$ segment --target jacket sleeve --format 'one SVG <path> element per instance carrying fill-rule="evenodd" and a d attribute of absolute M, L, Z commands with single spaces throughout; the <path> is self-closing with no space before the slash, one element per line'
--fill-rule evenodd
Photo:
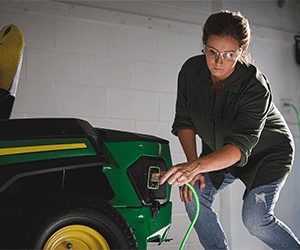
<path fill-rule="evenodd" d="M 239 147 L 242 153 L 242 159 L 234 166 L 243 166 L 248 162 L 248 158 L 251 154 L 252 150 L 258 142 L 261 134 L 266 122 L 267 116 L 271 107 L 272 103 L 272 98 L 270 88 L 266 80 L 262 74 L 260 74 L 253 77 L 250 80 L 249 84 L 244 82 L 243 84 L 247 85 L 247 86 L 240 95 L 241 96 L 238 105 L 239 112 L 236 118 L 232 132 L 224 138 L 224 145 L 231 144 Z"/>
<path fill-rule="evenodd" d="M 179 71 L 178 79 L 177 98 L 176 102 L 176 106 L 175 117 L 172 127 L 172 133 L 177 136 L 177 132 L 182 129 L 187 128 L 191 129 L 195 131 L 195 129 L 193 123 L 191 119 L 190 113 L 189 111 L 187 97 L 188 99 L 187 88 L 187 83 L 185 75 L 183 70 Z"/>

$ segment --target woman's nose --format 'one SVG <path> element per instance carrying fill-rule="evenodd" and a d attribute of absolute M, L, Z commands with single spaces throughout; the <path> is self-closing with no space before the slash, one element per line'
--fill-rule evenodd
<path fill-rule="evenodd" d="M 223 59 L 221 55 L 219 54 L 218 54 L 215 59 L 215 63 L 218 64 L 222 64 L 223 63 Z"/>

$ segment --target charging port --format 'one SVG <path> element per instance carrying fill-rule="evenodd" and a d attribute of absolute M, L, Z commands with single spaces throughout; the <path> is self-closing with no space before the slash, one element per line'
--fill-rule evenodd
<path fill-rule="evenodd" d="M 148 169 L 148 180 L 147 185 L 148 189 L 155 190 L 157 190 L 159 187 L 159 182 L 161 174 L 160 173 L 160 168 L 157 166 L 150 166 Z"/>

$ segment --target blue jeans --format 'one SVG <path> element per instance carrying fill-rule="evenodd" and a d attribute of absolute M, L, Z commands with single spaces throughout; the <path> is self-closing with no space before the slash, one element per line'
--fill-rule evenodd
<path fill-rule="evenodd" d="M 242 216 L 243 222 L 250 234 L 257 237 L 273 249 L 290 249 L 300 249 L 300 242 L 288 227 L 274 216 L 274 210 L 275 204 L 278 199 L 280 191 L 284 184 L 287 177 L 284 177 L 275 182 L 252 189 L 245 198 L 243 203 Z M 216 194 L 230 184 L 234 182 L 235 177 L 229 173 L 226 173 L 224 181 L 219 190 L 216 190 L 213 186 L 207 173 L 205 175 L 206 185 L 203 193 L 199 189 L 199 181 L 194 186 L 199 198 L 200 206 L 200 213 L 194 227 L 201 243 L 205 249 L 229 249 L 226 236 L 219 221 L 217 214 L 212 207 L 212 203 Z M 191 220 L 193 219 L 195 211 L 195 203 L 193 198 L 193 201 L 186 204 L 186 210 Z"/>

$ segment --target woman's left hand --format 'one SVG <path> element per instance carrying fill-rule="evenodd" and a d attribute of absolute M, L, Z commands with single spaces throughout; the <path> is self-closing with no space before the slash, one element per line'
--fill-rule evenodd
<path fill-rule="evenodd" d="M 196 172 L 197 164 L 194 163 L 196 162 L 189 163 L 191 162 L 186 162 L 188 163 L 184 163 L 178 164 L 174 166 L 161 177 L 160 181 L 160 185 L 161 185 L 167 180 L 168 184 L 175 186 L 182 186 L 191 181 L 198 173 Z"/>

